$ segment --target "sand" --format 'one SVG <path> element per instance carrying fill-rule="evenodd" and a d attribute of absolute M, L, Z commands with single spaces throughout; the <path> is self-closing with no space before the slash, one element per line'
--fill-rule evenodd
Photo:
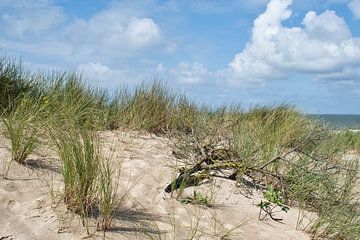
<path fill-rule="evenodd" d="M 288 213 L 279 213 L 275 216 L 284 218 L 282 222 L 276 222 L 267 217 L 259 221 L 259 209 L 256 205 L 262 198 L 262 192 L 253 190 L 252 195 L 242 193 L 232 180 L 215 179 L 215 183 L 185 189 L 184 197 L 192 195 L 194 191 L 201 192 L 211 198 L 211 207 L 188 204 L 183 204 L 163 191 L 174 175 L 174 166 L 178 163 L 172 154 L 171 141 L 166 138 L 147 133 L 128 131 L 105 131 L 100 133 L 104 157 L 111 157 L 114 167 L 121 172 L 116 178 L 119 184 L 118 194 L 119 198 L 130 192 L 117 211 L 112 230 L 106 233 L 106 239 L 160 239 L 188 239 L 192 236 L 196 239 L 275 239 L 279 240 L 302 239 L 310 239 L 308 234 L 303 230 L 308 223 L 308 218 L 298 225 L 299 210 L 292 207 Z M 0 239 L 4 240 L 17 239 L 102 239 L 104 235 L 100 232 L 94 232 L 94 228 L 89 229 L 92 235 L 88 236 L 78 217 L 67 210 L 60 199 L 62 185 L 61 176 L 57 168 L 59 161 L 51 151 L 46 149 L 41 149 L 31 156 L 29 163 L 32 167 L 25 167 L 16 163 L 12 164 L 9 174 L 9 179 L 4 179 L 0 175 Z M 0 167 L 6 159 L 10 159 L 9 144 L 0 134 Z"/>

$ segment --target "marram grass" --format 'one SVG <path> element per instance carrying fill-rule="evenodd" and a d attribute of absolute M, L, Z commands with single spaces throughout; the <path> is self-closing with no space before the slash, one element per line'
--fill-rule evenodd
<path fill-rule="evenodd" d="M 36 101 L 31 98 L 24 96 L 23 98 L 19 98 L 13 101 L 13 110 L 8 112 L 8 114 L 0 117 L 3 123 L 6 137 L 10 140 L 11 146 L 11 160 L 8 162 L 5 161 L 4 174 L 5 179 L 8 174 L 12 160 L 21 164 L 25 164 L 28 156 L 35 150 L 39 143 L 40 136 L 44 134 L 44 130 L 47 120 L 44 118 L 46 105 L 45 101 L 42 99 Z"/>

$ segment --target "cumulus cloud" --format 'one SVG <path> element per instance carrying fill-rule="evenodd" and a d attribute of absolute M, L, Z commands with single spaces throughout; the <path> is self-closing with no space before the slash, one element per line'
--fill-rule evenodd
<path fill-rule="evenodd" d="M 129 43 L 134 46 L 145 46 L 160 42 L 161 37 L 159 28 L 157 25 L 152 19 L 148 18 L 144 18 L 140 19 L 135 17 L 130 20 L 130 21 L 127 27 L 126 34 L 129 40 Z"/>
<path fill-rule="evenodd" d="M 318 16 L 314 11 L 309 11 L 305 16 L 303 20 L 303 24 L 305 27 L 305 32 L 309 39 L 317 40 L 323 42 L 336 43 L 340 43 L 343 41 L 351 38 L 351 33 L 343 19 L 337 16 L 335 12 L 331 11 L 326 11 Z"/>
<path fill-rule="evenodd" d="M 82 46 L 87 45 L 106 48 L 111 50 L 118 49 L 125 49 L 129 47 L 135 48 L 139 48 L 151 46 L 160 42 L 161 38 L 160 28 L 158 26 L 151 18 L 144 18 L 132 17 L 126 12 L 118 8 L 111 8 L 98 13 L 88 20 L 78 19 L 67 27 L 66 34 L 68 38 L 75 43 L 81 44 Z"/>
<path fill-rule="evenodd" d="M 360 0 L 352 0 L 349 4 L 348 2 L 348 6 L 352 12 L 354 17 L 358 19 L 360 19 Z"/>
<path fill-rule="evenodd" d="M 286 78 L 290 72 L 293 73 L 318 74 L 321 78 L 322 73 L 341 73 L 346 68 L 358 64 L 360 60 L 360 39 L 352 37 L 351 33 L 343 18 L 340 17 L 333 11 L 328 10 L 320 14 L 310 11 L 305 16 L 302 22 L 302 26 L 294 27 L 287 27 L 283 25 L 283 21 L 291 17 L 291 11 L 289 8 L 292 2 L 291 0 L 271 0 L 268 4 L 265 12 L 256 18 L 253 25 L 251 38 L 245 47 L 242 52 L 238 53 L 230 63 L 228 69 L 226 70 L 230 80 L 236 83 L 263 83 L 265 80 L 273 78 Z"/>

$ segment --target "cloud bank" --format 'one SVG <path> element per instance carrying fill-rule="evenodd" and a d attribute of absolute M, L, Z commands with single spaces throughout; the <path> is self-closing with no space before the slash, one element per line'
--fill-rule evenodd
<path fill-rule="evenodd" d="M 65 12 L 64 9 L 49 0 L 29 0 L 25 1 L 17 0 L 0 0 L 0 47 L 9 51 L 31 54 L 37 56 L 43 56 L 49 59 L 59 58 L 58 62 L 65 62 L 69 64 L 88 63 L 92 61 L 105 61 L 111 58 L 117 59 L 121 58 L 125 59 L 135 55 L 139 52 L 149 50 L 157 46 L 165 52 L 168 43 L 164 39 L 159 25 L 151 18 L 146 16 L 142 13 L 127 9 L 116 4 L 110 5 L 104 9 L 97 12 L 88 18 L 82 18 L 78 16 L 72 16 Z"/>
<path fill-rule="evenodd" d="M 265 12 L 257 17 L 253 24 L 251 38 L 241 53 L 237 53 L 226 71 L 229 81 L 236 83 L 263 83 L 270 79 L 286 78 L 295 73 L 310 74 L 319 79 L 334 79 L 333 75 L 338 79 L 346 78 L 350 73 L 359 74 L 358 70 L 349 71 L 349 69 L 358 69 L 360 61 L 360 38 L 353 37 L 343 18 L 340 17 L 333 11 L 328 10 L 320 14 L 313 11 L 309 11 L 302 20 L 302 25 L 297 27 L 286 27 L 283 22 L 290 18 L 292 13 L 289 7 L 293 1 L 289 0 L 271 0 L 268 4 Z M 351 77 L 360 79 L 360 75 L 356 76 Z"/>
<path fill-rule="evenodd" d="M 217 79 L 226 79 L 229 83 L 263 86 L 271 80 L 286 79 L 295 74 L 305 74 L 317 80 L 340 82 L 350 84 L 360 80 L 360 38 L 354 37 L 344 19 L 331 10 L 320 13 L 312 11 L 307 12 L 298 26 L 288 26 L 287 21 L 292 15 L 290 8 L 293 0 L 272 0 L 268 3 L 265 11 L 254 20 L 251 31 L 251 36 L 243 50 L 235 55 L 232 61 L 219 70 L 209 70 L 199 62 L 190 62 L 186 59 L 175 59 L 170 67 L 166 61 L 167 57 L 175 52 L 176 44 L 166 39 L 166 27 L 162 29 L 160 24 L 143 12 L 114 3 L 86 18 L 71 15 L 51 0 L 0 0 L 0 49 L 33 56 L 50 64 L 71 66 L 95 78 L 108 77 L 112 79 L 129 78 L 129 66 L 140 66 L 164 75 L 182 84 L 196 84 L 213 82 Z M 218 11 L 219 2 L 211 1 L 188 1 L 182 4 L 192 6 L 193 10 L 209 12 Z M 220 12 L 251 5 L 255 8 L 262 6 L 267 0 L 251 1 L 235 1 L 229 1 Z M 360 0 L 350 0 L 348 6 L 355 18 L 360 18 Z M 170 5 L 182 5 L 178 2 L 170 1 L 160 6 L 169 8 L 161 10 L 154 0 L 146 3 L 160 11 L 169 11 Z M 150 59 L 153 63 L 140 65 L 144 58 Z M 160 57 L 154 61 L 153 57 Z"/>

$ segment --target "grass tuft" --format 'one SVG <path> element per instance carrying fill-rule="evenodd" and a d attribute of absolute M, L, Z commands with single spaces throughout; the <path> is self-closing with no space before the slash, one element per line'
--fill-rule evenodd
<path fill-rule="evenodd" d="M 87 228 L 86 220 L 92 213 L 97 203 L 97 179 L 99 175 L 101 163 L 100 160 L 100 154 L 96 136 L 92 133 L 84 129 L 77 129 L 68 125 L 66 131 L 57 129 L 53 129 L 51 133 L 52 140 L 55 144 L 57 152 L 62 162 L 62 172 L 64 183 L 64 201 L 70 211 L 79 214 L 82 218 L 83 223 Z"/>
<path fill-rule="evenodd" d="M 4 178 L 7 178 L 11 163 L 14 161 L 24 165 L 28 156 L 35 150 L 39 143 L 39 138 L 44 132 L 44 102 L 41 100 L 33 100 L 27 97 L 23 97 L 13 101 L 15 106 L 7 115 L 0 117 L 4 125 L 5 135 L 10 141 L 11 145 L 11 160 L 7 162 L 5 160 L 4 175 L 3 173 Z"/>

